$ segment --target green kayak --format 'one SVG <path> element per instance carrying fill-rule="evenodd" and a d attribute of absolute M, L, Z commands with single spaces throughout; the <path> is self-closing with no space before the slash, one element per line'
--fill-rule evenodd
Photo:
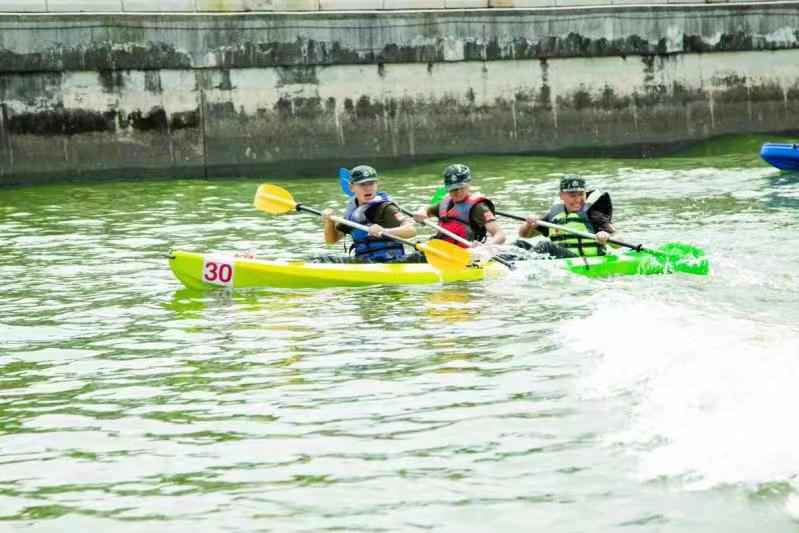
<path fill-rule="evenodd" d="M 699 275 L 707 275 L 709 271 L 709 261 L 701 249 L 681 243 L 668 243 L 656 249 L 644 249 L 640 251 L 632 251 L 618 255 L 611 255 L 583 258 L 578 258 L 555 260 L 563 263 L 566 269 L 576 274 L 594 278 L 633 275 L 650 275 L 680 273 L 685 273 Z"/>

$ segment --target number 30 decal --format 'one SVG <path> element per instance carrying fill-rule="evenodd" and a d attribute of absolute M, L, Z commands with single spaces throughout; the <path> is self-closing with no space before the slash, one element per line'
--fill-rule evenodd
<path fill-rule="evenodd" d="M 233 286 L 234 272 L 234 261 L 232 257 L 207 256 L 209 257 L 204 257 L 202 278 L 204 282 L 215 285 L 224 286 Z"/>

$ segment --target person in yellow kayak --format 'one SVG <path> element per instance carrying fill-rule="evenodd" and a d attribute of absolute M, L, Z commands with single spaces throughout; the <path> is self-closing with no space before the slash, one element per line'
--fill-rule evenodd
<path fill-rule="evenodd" d="M 612 205 L 608 194 L 598 191 L 587 192 L 585 179 L 577 175 L 566 175 L 560 181 L 559 201 L 540 219 L 530 214 L 518 229 L 518 235 L 524 239 L 540 234 L 550 238 L 533 246 L 523 241 L 517 241 L 516 245 L 558 258 L 605 255 L 607 251 L 608 240 L 612 234 L 618 240 L 618 235 L 611 221 L 612 213 Z M 551 229 L 538 225 L 539 220 L 561 225 L 575 230 L 596 234 L 596 239 L 586 239 L 561 230 Z"/>
<path fill-rule="evenodd" d="M 439 226 L 469 241 L 491 245 L 502 245 L 505 241 L 505 234 L 496 221 L 495 209 L 492 201 L 479 194 L 472 194 L 470 187 L 472 176 L 470 168 L 463 164 L 454 164 L 446 167 L 443 173 L 444 183 L 447 193 L 438 204 L 420 208 L 414 215 L 414 219 L 421 224 L 427 217 L 437 217 Z M 434 237 L 465 247 L 463 243 L 459 242 L 443 233 L 439 233 Z"/>
<path fill-rule="evenodd" d="M 353 242 L 348 251 L 355 257 L 322 256 L 313 259 L 318 262 L 358 262 L 375 263 L 401 261 L 407 256 L 402 243 L 384 237 L 390 235 L 407 239 L 414 237 L 416 233 L 413 220 L 402 214 L 397 206 L 385 192 L 378 191 L 378 173 L 373 167 L 366 165 L 358 165 L 351 170 L 349 183 L 354 195 L 350 198 L 342 218 L 368 226 L 369 232 L 335 223 L 331 218 L 335 213 L 333 209 L 327 208 L 322 212 L 325 240 L 327 244 L 334 244 L 349 234 Z"/>

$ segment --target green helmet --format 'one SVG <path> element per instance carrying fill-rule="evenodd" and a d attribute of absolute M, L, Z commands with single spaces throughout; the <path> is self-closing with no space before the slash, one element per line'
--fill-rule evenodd
<path fill-rule="evenodd" d="M 471 171 L 469 167 L 463 164 L 454 164 L 446 167 L 443 172 L 444 184 L 447 190 L 450 191 L 460 188 L 471 182 Z"/>
<path fill-rule="evenodd" d="M 350 170 L 350 183 L 353 184 L 378 181 L 378 176 L 377 172 L 373 167 L 366 165 L 359 165 Z"/>
<path fill-rule="evenodd" d="M 560 192 L 586 191 L 586 183 L 585 179 L 577 175 L 566 175 L 561 178 L 560 183 Z"/>

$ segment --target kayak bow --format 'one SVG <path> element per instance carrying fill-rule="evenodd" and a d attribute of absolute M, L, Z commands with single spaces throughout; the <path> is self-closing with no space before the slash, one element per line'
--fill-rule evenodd
<path fill-rule="evenodd" d="M 594 278 L 628 275 L 652 275 L 678 273 L 705 275 L 709 274 L 709 261 L 701 249 L 681 243 L 668 243 L 656 249 L 645 249 L 641 251 L 630 251 L 624 254 L 573 258 L 562 260 L 566 269 L 576 274 Z"/>
<path fill-rule="evenodd" d="M 761 148 L 760 155 L 762 159 L 777 168 L 790 171 L 799 170 L 799 144 L 764 143 Z"/>

